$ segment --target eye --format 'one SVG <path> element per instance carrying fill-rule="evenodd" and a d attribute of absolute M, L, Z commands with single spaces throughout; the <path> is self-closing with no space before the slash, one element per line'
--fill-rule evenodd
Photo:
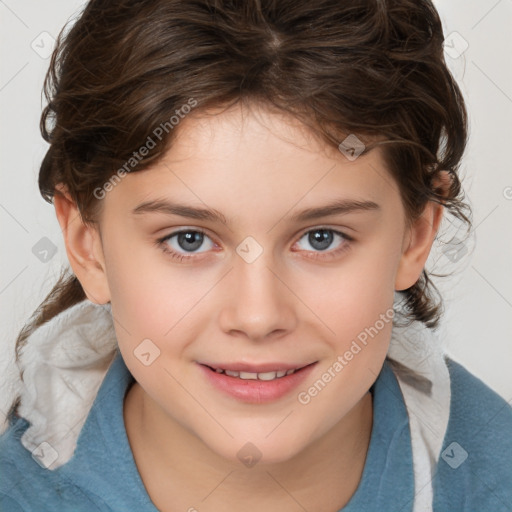
<path fill-rule="evenodd" d="M 303 235 L 297 243 L 298 245 L 303 240 L 312 247 L 313 252 L 327 253 L 325 254 L 320 254 L 314 258 L 334 257 L 348 249 L 353 238 L 339 231 L 325 227 L 321 227 L 310 230 L 303 234 Z M 340 240 L 337 247 L 329 251 L 328 250 L 336 239 Z M 311 251 L 311 249 L 306 248 L 307 251 Z"/>
<path fill-rule="evenodd" d="M 205 232 L 199 229 L 185 229 L 177 231 L 157 240 L 156 245 L 160 247 L 163 251 L 174 259 L 181 261 L 196 258 L 196 254 L 207 252 L 213 248 L 215 244 Z M 325 227 L 311 229 L 303 234 L 296 244 L 300 244 L 303 239 L 312 247 L 313 250 L 306 248 L 305 251 L 314 253 L 313 259 L 322 259 L 334 257 L 349 249 L 353 238 L 339 231 Z M 196 251 L 204 245 L 205 240 L 210 240 L 209 246 L 202 251 Z M 328 250 L 336 239 L 339 239 L 338 247 L 332 250 Z"/>
<path fill-rule="evenodd" d="M 197 250 L 204 244 L 205 239 L 210 240 L 211 244 L 205 251 L 199 251 L 201 252 L 205 252 L 211 249 L 214 245 L 210 238 L 203 231 L 196 229 L 186 229 L 184 230 L 178 231 L 157 240 L 157 244 L 161 247 L 163 251 L 171 255 L 172 257 L 181 261 L 185 259 L 193 258 L 195 256 L 185 254 L 189 252 L 195 255 Z M 185 251 L 184 253 L 180 251 Z"/>

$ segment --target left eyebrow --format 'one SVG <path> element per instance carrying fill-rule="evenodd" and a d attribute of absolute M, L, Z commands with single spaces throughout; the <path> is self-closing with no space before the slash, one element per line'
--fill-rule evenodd
<path fill-rule="evenodd" d="M 302 222 L 328 216 L 346 214 L 354 212 L 377 211 L 381 210 L 381 207 L 375 202 L 367 200 L 339 199 L 321 207 L 306 209 L 294 215 L 290 219 L 290 221 L 297 222 Z"/>

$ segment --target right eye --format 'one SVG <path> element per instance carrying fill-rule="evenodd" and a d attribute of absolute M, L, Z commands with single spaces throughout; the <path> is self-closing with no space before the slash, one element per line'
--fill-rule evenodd
<path fill-rule="evenodd" d="M 204 244 L 205 237 L 211 240 L 204 231 L 197 229 L 186 229 L 177 231 L 157 240 L 156 243 L 163 251 L 172 257 L 181 261 L 186 259 L 195 257 L 186 253 L 189 252 L 192 254 Z M 171 241 L 173 242 L 171 244 L 167 243 Z M 201 253 L 207 251 L 199 251 Z"/>

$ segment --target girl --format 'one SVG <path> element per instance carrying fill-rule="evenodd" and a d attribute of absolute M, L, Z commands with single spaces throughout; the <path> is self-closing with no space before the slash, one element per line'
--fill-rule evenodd
<path fill-rule="evenodd" d="M 48 105 L 42 115 L 41 130 L 50 147 L 40 168 L 39 185 L 43 197 L 54 204 L 73 273 L 64 273 L 17 340 L 16 354 L 22 380 L 8 415 L 8 428 L 0 439 L 0 506 L 5 511 L 319 511 L 512 510 L 512 408 L 460 365 L 444 356 L 435 333 L 442 307 L 424 267 L 445 210 L 472 226 L 457 171 L 466 143 L 466 113 L 460 90 L 445 66 L 441 22 L 430 1 L 216 0 L 90 1 L 70 31 L 60 34 L 45 84 Z"/>

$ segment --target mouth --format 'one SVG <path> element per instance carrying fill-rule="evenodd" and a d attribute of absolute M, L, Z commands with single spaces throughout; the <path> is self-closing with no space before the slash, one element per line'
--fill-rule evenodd
<path fill-rule="evenodd" d="M 294 389 L 304 385 L 305 380 L 309 377 L 318 361 L 312 363 L 292 365 L 283 363 L 274 363 L 262 365 L 247 365 L 242 363 L 232 364 L 225 363 L 221 364 L 211 364 L 199 363 L 198 365 L 207 381 L 214 389 L 223 394 L 242 402 L 254 404 L 260 404 L 273 402 L 290 395 Z"/>
<path fill-rule="evenodd" d="M 293 374 L 314 363 L 308 364 L 289 369 L 283 368 L 267 371 L 239 371 L 227 369 L 221 367 L 206 365 L 204 365 L 212 371 L 219 374 L 223 374 L 227 376 L 244 380 L 253 380 L 270 381 L 282 378 Z"/>

